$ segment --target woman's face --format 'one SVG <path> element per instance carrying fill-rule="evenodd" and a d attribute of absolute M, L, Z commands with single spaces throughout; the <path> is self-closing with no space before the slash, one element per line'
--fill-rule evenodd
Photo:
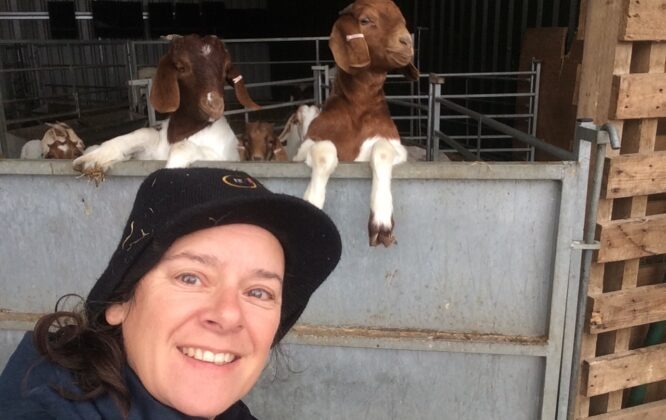
<path fill-rule="evenodd" d="M 279 241 L 268 231 L 253 225 L 235 224 L 204 229 L 182 237 L 173 243 L 156 266 L 139 281 L 132 301 L 110 306 L 106 311 L 106 320 L 113 325 L 121 324 L 128 362 L 152 396 L 164 404 L 190 416 L 212 417 L 223 412 L 231 405 L 249 392 L 265 366 L 280 319 L 284 255 Z"/>

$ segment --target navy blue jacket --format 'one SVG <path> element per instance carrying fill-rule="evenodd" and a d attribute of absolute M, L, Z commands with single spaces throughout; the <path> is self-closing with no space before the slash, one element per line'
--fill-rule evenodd
<path fill-rule="evenodd" d="M 28 331 L 11 357 L 0 378 L 0 415 L 1 419 L 24 420 L 49 420 L 53 419 L 72 420 L 121 419 L 120 410 L 109 395 L 86 401 L 74 401 L 63 398 L 49 385 L 54 384 L 77 393 L 82 392 L 75 384 L 69 371 L 59 366 L 44 360 L 33 345 L 32 333 Z M 131 404 L 128 420 L 189 420 L 194 419 L 160 403 L 149 394 L 131 369 L 125 368 L 125 377 L 131 396 Z M 256 420 L 240 400 L 222 414 L 217 416 L 216 420 Z"/>

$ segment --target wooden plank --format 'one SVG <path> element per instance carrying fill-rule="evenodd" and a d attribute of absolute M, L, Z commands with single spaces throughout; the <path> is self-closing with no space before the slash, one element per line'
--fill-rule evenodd
<path fill-rule="evenodd" d="M 606 159 L 602 196 L 609 199 L 614 198 L 629 197 L 662 193 L 666 191 L 666 152 L 654 152 L 650 154 L 636 154 L 622 155 Z"/>
<path fill-rule="evenodd" d="M 580 16 L 585 16 L 585 37 L 581 70 L 577 117 L 584 117 L 593 118 L 595 123 L 600 124 L 607 122 L 609 113 L 610 91 L 614 70 L 618 67 L 616 61 L 619 26 L 621 16 L 624 10 L 621 4 L 616 1 L 608 3 L 596 1 L 588 1 L 584 13 Z M 628 73 L 629 64 L 626 64 L 626 70 L 614 72 L 620 74 Z"/>
<path fill-rule="evenodd" d="M 577 420 L 587 419 L 592 420 L 663 420 L 666 409 L 666 400 L 663 400 L 621 410 L 610 413 L 589 417 L 578 417 Z"/>
<path fill-rule="evenodd" d="M 657 215 L 599 223 L 597 227 L 599 240 L 602 248 L 597 252 L 597 262 L 604 262 L 621 261 L 653 255 L 658 255 L 666 253 L 666 213 Z"/>
<path fill-rule="evenodd" d="M 660 321 L 666 320 L 666 284 L 653 285 L 606 293 L 588 298 L 588 323 L 589 333 L 594 334 Z"/>
<path fill-rule="evenodd" d="M 623 18 L 621 22 L 620 39 L 627 41 L 653 41 L 666 40 L 666 25 L 663 24 L 666 22 L 666 9 L 662 1 L 646 0 L 631 0 L 626 2 L 627 12 L 623 14 Z"/>
<path fill-rule="evenodd" d="M 619 353 L 607 355 L 584 361 L 582 373 L 585 385 L 583 389 L 584 394 L 589 397 L 659 381 L 666 379 L 666 344 L 657 345 Z"/>
<path fill-rule="evenodd" d="M 577 93 L 577 117 L 586 117 L 593 118 L 595 123 L 600 124 L 608 122 L 612 79 L 613 74 L 624 74 L 629 73 L 631 62 L 632 44 L 627 42 L 618 42 L 619 25 L 622 13 L 626 11 L 618 1 L 606 2 L 582 0 L 580 9 L 581 27 L 580 35 L 584 32 L 584 46 Z M 582 388 L 582 376 L 580 375 L 573 391 L 577 401 L 573 405 L 574 416 L 589 417 L 592 402 L 580 392 Z M 590 272 L 590 281 L 588 291 L 594 293 L 602 290 L 606 270 L 605 265 L 593 262 Z M 574 362 L 594 357 L 597 350 L 597 335 L 586 335 L 582 336 L 580 359 Z M 613 200 L 601 199 L 596 221 L 611 221 Z M 621 137 L 623 128 L 623 121 L 613 121 L 614 125 Z M 611 156 L 618 153 L 608 148 L 607 155 Z"/>
<path fill-rule="evenodd" d="M 613 77 L 612 88 L 610 114 L 611 119 L 619 119 L 657 118 L 666 116 L 666 74 L 662 73 L 641 73 L 633 74 L 617 75 Z"/>

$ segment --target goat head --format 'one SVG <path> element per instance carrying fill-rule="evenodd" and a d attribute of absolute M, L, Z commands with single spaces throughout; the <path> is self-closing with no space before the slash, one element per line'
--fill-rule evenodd
<path fill-rule="evenodd" d="M 60 122 L 46 124 L 49 128 L 45 133 L 41 141 L 42 145 L 42 153 L 45 159 L 73 159 L 82 155 L 85 148 L 84 142 L 81 139 L 68 124 Z"/>
<path fill-rule="evenodd" d="M 259 161 L 282 160 L 287 160 L 287 157 L 282 148 L 282 146 L 274 134 L 274 128 L 272 123 L 256 121 L 258 122 L 247 122 L 245 132 L 241 138 L 241 152 L 244 156 L 245 160 Z"/>
<path fill-rule="evenodd" d="M 336 63 L 345 73 L 354 74 L 360 70 L 367 69 L 383 72 L 394 70 L 398 70 L 414 81 L 418 78 L 419 72 L 412 63 L 414 53 L 411 35 L 407 28 L 405 19 L 399 9 L 392 0 L 357 0 L 340 12 L 340 16 L 335 23 L 331 32 L 329 44 Z"/>
<path fill-rule="evenodd" d="M 170 124 L 167 136 L 169 143 L 174 143 L 198 131 L 221 117 L 224 111 L 224 87 L 225 81 L 234 86 L 236 96 L 240 103 L 248 108 L 255 109 L 260 108 L 249 96 L 242 77 L 232 62 L 231 57 L 222 40 L 214 36 L 201 37 L 197 35 L 178 36 L 172 35 L 168 37 L 171 42 L 168 52 L 161 58 L 153 80 L 150 101 L 157 111 L 163 113 L 172 113 L 170 119 L 190 122 L 186 124 Z"/>

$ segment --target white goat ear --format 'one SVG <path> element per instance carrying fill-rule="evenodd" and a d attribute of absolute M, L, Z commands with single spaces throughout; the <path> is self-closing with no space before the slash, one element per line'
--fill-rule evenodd
<path fill-rule="evenodd" d="M 177 81 L 177 72 L 175 67 L 170 60 L 170 53 L 161 58 L 156 72 L 153 81 L 150 97 L 151 104 L 158 112 L 165 113 L 175 112 L 179 106 L 180 98 L 179 89 Z"/>
<path fill-rule="evenodd" d="M 368 46 L 362 34 L 360 26 L 354 16 L 346 14 L 339 17 L 335 23 L 332 30 L 329 41 L 329 46 L 333 54 L 336 64 L 344 71 L 348 73 L 353 74 L 359 70 L 363 69 L 370 65 L 370 56 Z"/>

